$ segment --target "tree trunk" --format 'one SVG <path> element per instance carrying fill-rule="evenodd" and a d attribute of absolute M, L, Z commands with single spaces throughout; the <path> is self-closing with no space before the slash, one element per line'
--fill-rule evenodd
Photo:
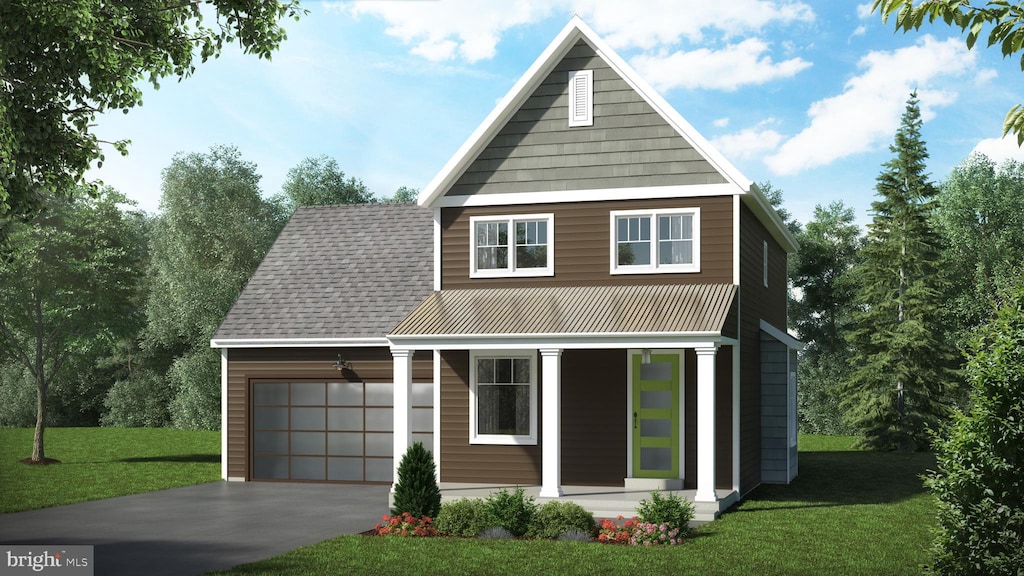
<path fill-rule="evenodd" d="M 35 462 L 45 462 L 44 438 L 46 409 L 47 386 L 41 370 L 36 377 L 37 385 L 37 416 L 33 442 L 33 448 L 31 460 Z"/>

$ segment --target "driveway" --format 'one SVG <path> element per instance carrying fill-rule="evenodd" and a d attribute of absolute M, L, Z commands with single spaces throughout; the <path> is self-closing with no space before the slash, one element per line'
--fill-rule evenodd
<path fill-rule="evenodd" d="M 0 515 L 0 544 L 58 544 L 95 546 L 95 575 L 100 576 L 172 575 L 183 576 L 200 574 L 262 559 L 343 534 L 353 534 L 371 529 L 388 510 L 388 485 L 359 485 L 253 482 L 217 482 L 38 510 Z"/>

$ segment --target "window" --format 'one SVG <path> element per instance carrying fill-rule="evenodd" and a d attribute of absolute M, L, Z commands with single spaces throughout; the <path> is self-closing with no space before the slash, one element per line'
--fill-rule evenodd
<path fill-rule="evenodd" d="M 537 387 L 536 352 L 518 352 L 472 351 L 470 361 L 470 444 L 510 444 L 533 445 L 537 444 Z"/>
<path fill-rule="evenodd" d="M 611 274 L 622 274 L 674 272 L 699 272 L 700 245 L 699 222 L 699 208 L 685 209 L 671 209 L 648 211 L 615 211 L 611 213 Z"/>
<path fill-rule="evenodd" d="M 768 252 L 768 245 L 767 241 L 763 241 L 763 283 L 764 287 L 768 287 L 768 261 L 769 257 Z"/>
<path fill-rule="evenodd" d="M 569 118 L 568 127 L 593 126 L 593 70 L 569 71 L 568 94 Z"/>
<path fill-rule="evenodd" d="M 554 275 L 553 214 L 472 217 L 469 221 L 472 232 L 472 243 L 470 257 L 470 277 L 549 276 Z"/>

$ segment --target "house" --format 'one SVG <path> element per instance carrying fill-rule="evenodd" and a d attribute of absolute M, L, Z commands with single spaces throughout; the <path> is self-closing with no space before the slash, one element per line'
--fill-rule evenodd
<path fill-rule="evenodd" d="M 797 243 L 758 189 L 707 142 L 579 18 L 573 18 L 419 196 L 418 204 L 303 208 L 296 212 L 211 341 L 223 357 L 223 476 L 229 480 L 391 482 L 398 458 L 413 440 L 433 449 L 443 491 L 453 495 L 501 485 L 532 486 L 541 499 L 609 494 L 603 504 L 653 489 L 682 490 L 713 516 L 763 482 L 789 482 L 796 474 L 796 351 L 801 345 L 786 333 L 786 259 Z"/>

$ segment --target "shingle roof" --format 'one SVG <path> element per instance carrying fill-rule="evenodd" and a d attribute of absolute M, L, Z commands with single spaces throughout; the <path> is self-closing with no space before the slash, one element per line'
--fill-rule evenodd
<path fill-rule="evenodd" d="M 433 221 L 431 211 L 412 204 L 371 204 L 299 208 L 293 215 L 215 334 L 213 339 L 382 338 L 426 297 L 433 289 Z"/>
<path fill-rule="evenodd" d="M 730 284 L 599 286 L 525 288 L 457 289 L 434 292 L 392 331 L 391 336 L 436 335 L 630 334 L 653 333 L 721 333 L 738 289 Z"/>

